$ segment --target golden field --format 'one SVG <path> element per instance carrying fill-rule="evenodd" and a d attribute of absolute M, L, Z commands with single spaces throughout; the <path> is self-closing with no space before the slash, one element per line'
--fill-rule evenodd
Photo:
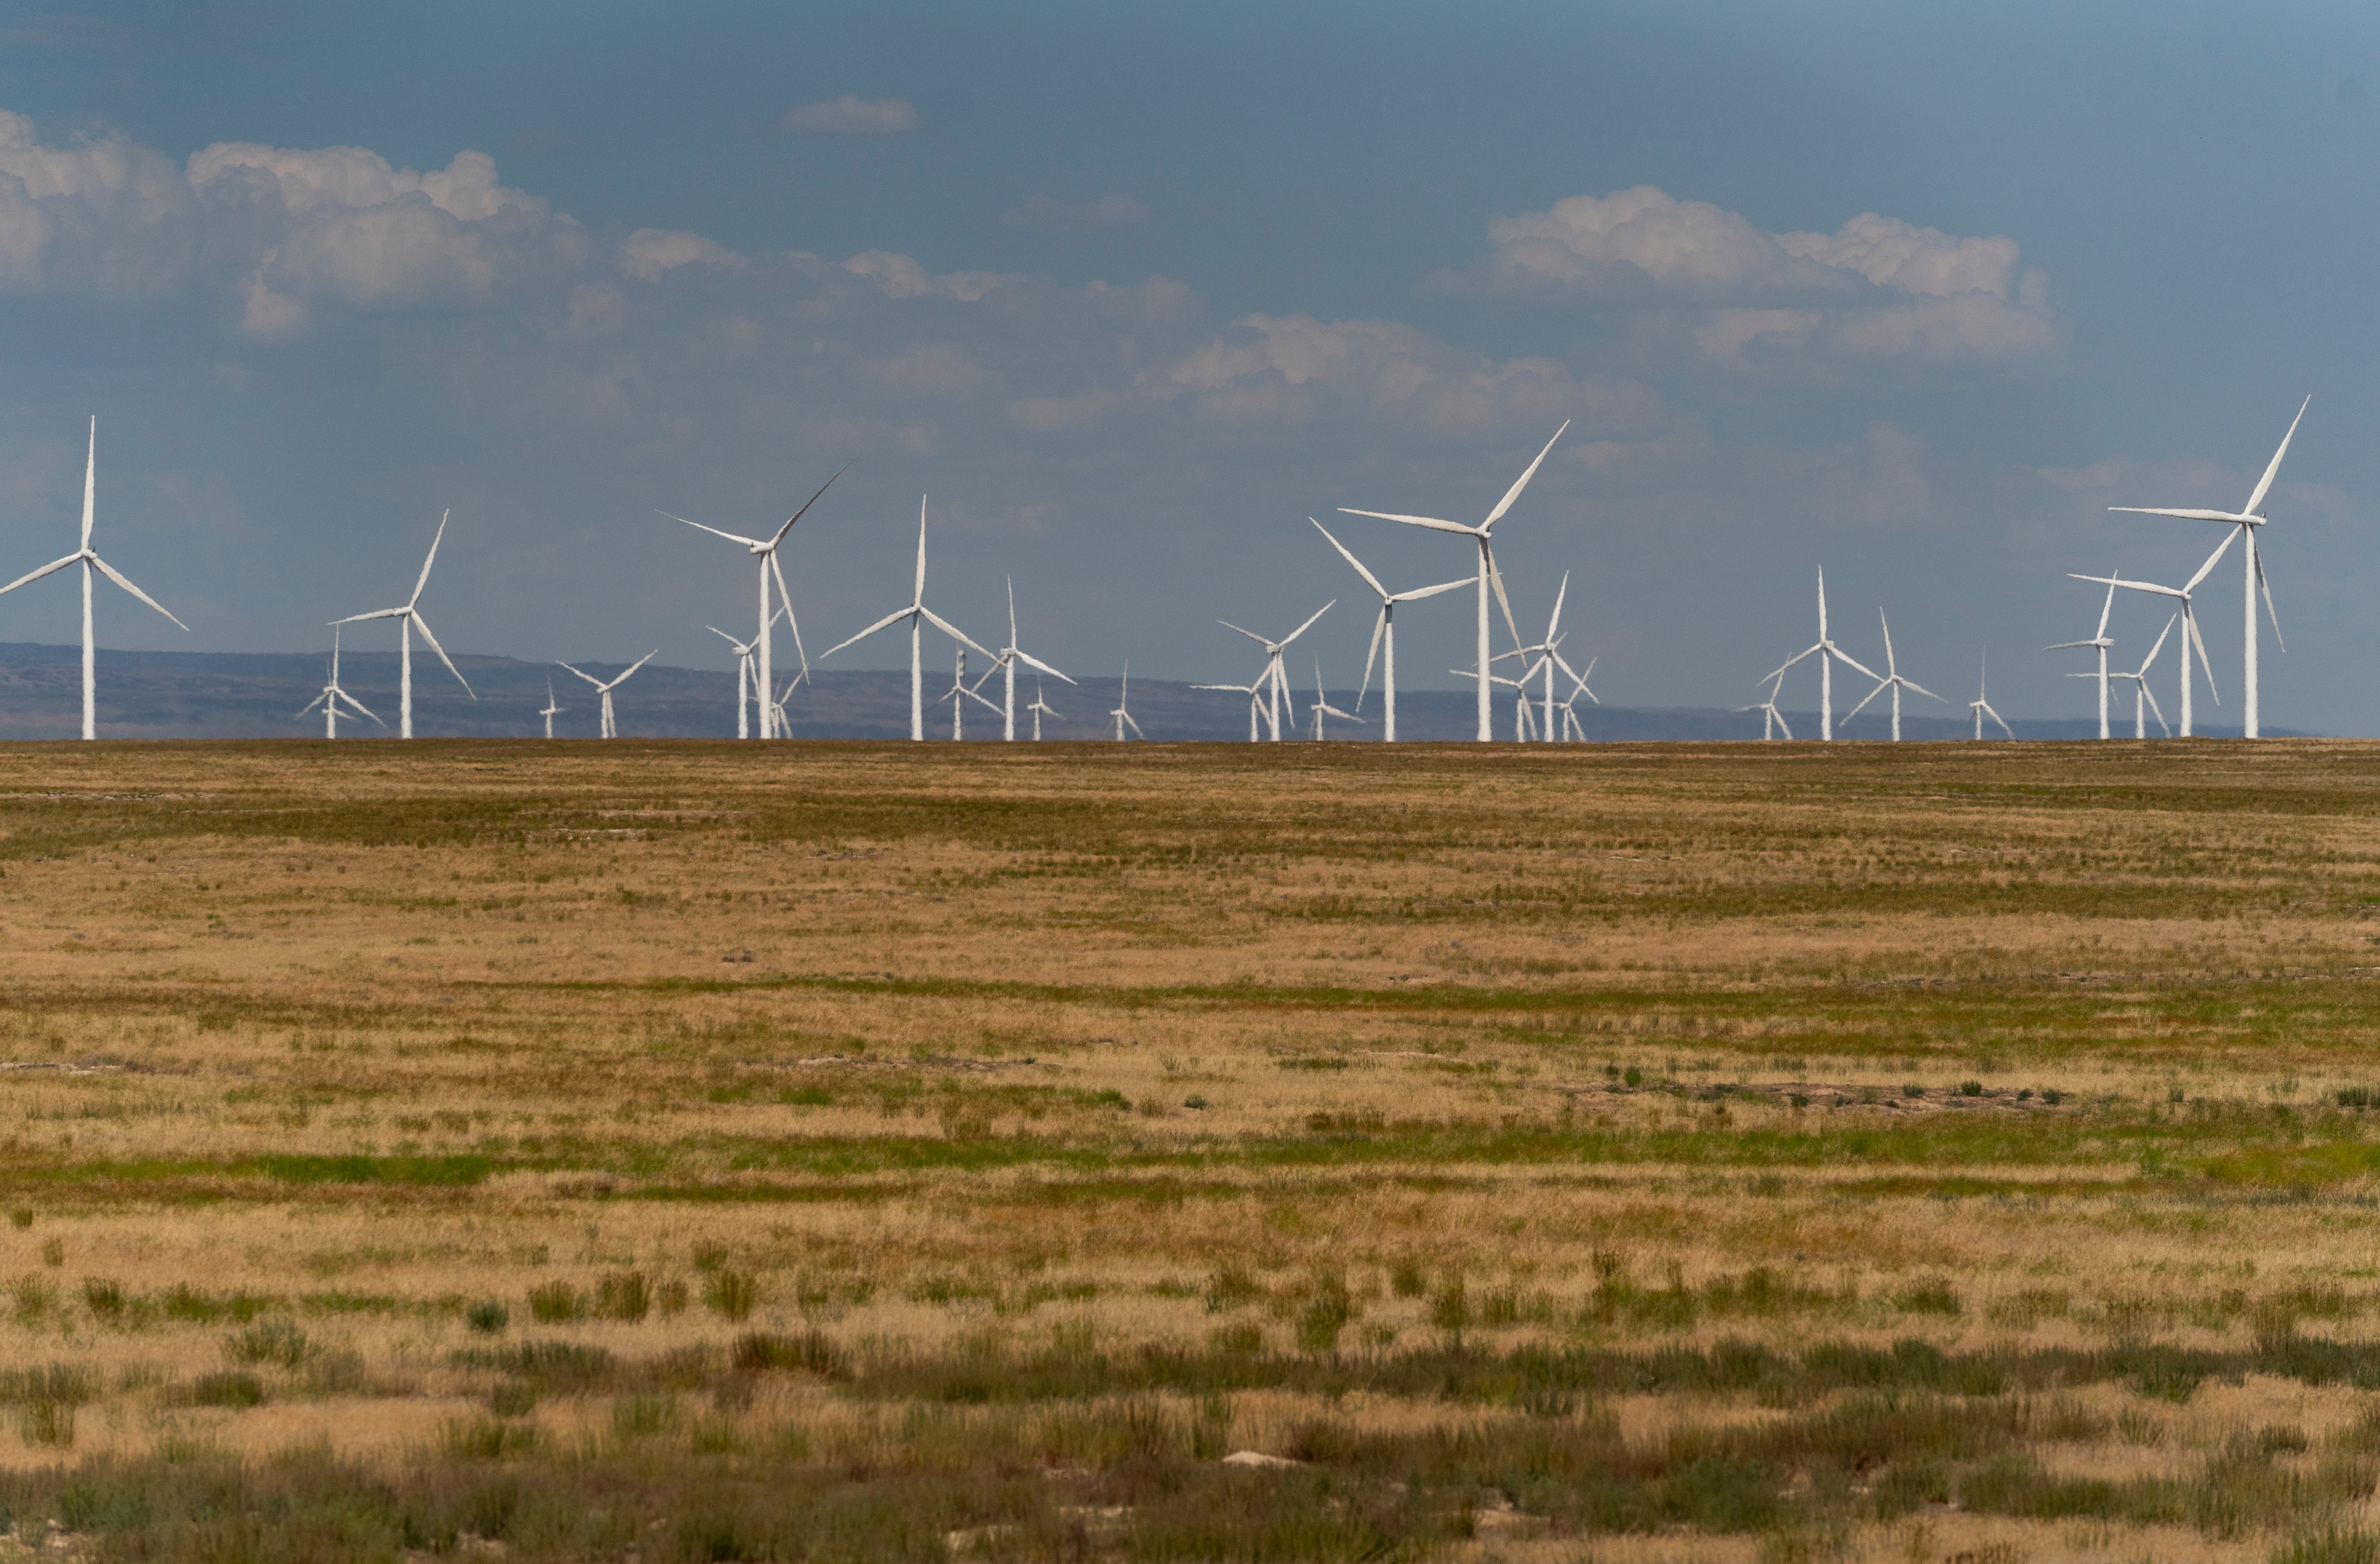
<path fill-rule="evenodd" d="M 2379 1182 L 2380 746 L 2301 743 L 1463 747 L 388 743 L 0 747 L 0 1508 L 18 1548 L 120 1558 L 1465 1559 L 2380 1560 Z"/>

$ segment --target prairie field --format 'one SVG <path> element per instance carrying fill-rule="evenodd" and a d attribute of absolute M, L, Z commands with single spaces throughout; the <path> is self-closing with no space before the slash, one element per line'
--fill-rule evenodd
<path fill-rule="evenodd" d="M 1937 1561 L 2380 1561 L 2380 746 L 2348 742 L 1509 746 L 747 744 L 615 742 L 0 746 L 0 1555 L 138 1559 L 1070 1560 Z"/>

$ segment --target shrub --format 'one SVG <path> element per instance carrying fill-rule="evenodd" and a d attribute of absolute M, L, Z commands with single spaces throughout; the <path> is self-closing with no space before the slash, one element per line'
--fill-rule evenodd
<path fill-rule="evenodd" d="M 747 1374 L 772 1370 L 799 1370 L 831 1376 L 844 1372 L 844 1361 L 841 1351 L 820 1330 L 808 1330 L 794 1336 L 753 1332 L 739 1338 L 733 1350 L 732 1362 L 736 1370 Z"/>
<path fill-rule="evenodd" d="M 46 1399 L 28 1402 L 19 1416 L 19 1432 L 26 1444 L 41 1447 L 64 1448 L 73 1445 L 75 1435 L 75 1406 L 70 1402 Z"/>
<path fill-rule="evenodd" d="M 748 1318 L 758 1302 L 757 1281 L 747 1274 L 722 1267 L 712 1271 L 705 1281 L 703 1296 L 705 1306 L 722 1318 L 739 1322 Z"/>
<path fill-rule="evenodd" d="M 1427 1291 L 1427 1279 L 1419 1261 L 1410 1256 L 1399 1259 L 1392 1267 L 1390 1279 L 1392 1291 L 1399 1297 L 1415 1298 L 1422 1296 Z"/>
<path fill-rule="evenodd" d="M 268 1321 L 238 1333 L 225 1340 L 225 1352 L 236 1362 L 249 1364 L 270 1364 L 294 1370 L 310 1355 L 310 1348 L 305 1332 L 285 1321 Z"/>
<path fill-rule="evenodd" d="M 265 1388 L 256 1376 L 246 1372 L 227 1371 L 203 1375 L 192 1383 L 189 1394 L 192 1404 L 200 1406 L 249 1408 L 262 1404 L 266 1399 Z"/>
<path fill-rule="evenodd" d="M 1434 1327 L 1457 1334 L 1471 1324 L 1472 1316 L 1463 1280 L 1458 1277 L 1447 1284 L 1431 1304 L 1430 1322 Z"/>
<path fill-rule="evenodd" d="M 669 1397 L 630 1396 L 615 1400 L 610 1410 L 613 1435 L 624 1441 L 648 1437 L 667 1432 L 676 1425 L 677 1412 L 675 1401 Z"/>
<path fill-rule="evenodd" d="M 87 1278 L 83 1283 L 83 1294 L 86 1305 L 94 1316 L 112 1320 L 117 1318 L 123 1311 L 125 1299 L 121 1284 L 108 1279 Z"/>
<path fill-rule="evenodd" d="M 598 1317 L 626 1322 L 642 1321 L 650 1312 L 651 1302 L 648 1282 L 642 1272 L 631 1270 L 604 1278 L 599 1284 L 594 1311 Z"/>
<path fill-rule="evenodd" d="M 495 1386 L 490 1394 L 489 1402 L 492 1413 L 500 1418 L 516 1418 L 528 1414 L 537 1405 L 537 1393 L 531 1386 L 518 1381 L 507 1381 Z"/>
<path fill-rule="evenodd" d="M 1947 1280 L 1940 1279 L 1926 1279 L 1891 1296 L 1891 1302 L 1897 1309 L 1906 1313 L 1933 1314 L 1954 1316 L 1961 1313 L 1961 1303 L 1958 1294 Z"/>
<path fill-rule="evenodd" d="M 509 1321 L 509 1311 L 502 1302 L 489 1300 L 474 1303 L 467 1311 L 466 1317 L 468 1327 L 472 1331 L 482 1334 L 498 1334 L 505 1329 Z"/>
<path fill-rule="evenodd" d="M 1342 1330 L 1355 1315 L 1355 1306 L 1342 1278 L 1327 1276 L 1318 1285 L 1316 1295 L 1298 1317 L 1296 1340 L 1300 1351 L 1318 1353 L 1335 1352 Z"/>
<path fill-rule="evenodd" d="M 1972 1097 L 1979 1097 L 1984 1095 L 1984 1087 L 1980 1081 L 1971 1079 L 1961 1082 L 1958 1089 L 1961 1096 Z"/>
<path fill-rule="evenodd" d="M 587 1312 L 587 1300 L 566 1281 L 557 1280 L 539 1285 L 528 1292 L 528 1300 L 533 1318 L 542 1323 L 564 1323 L 584 1318 Z"/>

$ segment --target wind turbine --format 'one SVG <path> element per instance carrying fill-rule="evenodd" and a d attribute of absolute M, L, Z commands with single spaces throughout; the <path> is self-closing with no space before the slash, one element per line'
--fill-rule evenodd
<path fill-rule="evenodd" d="M 1003 702 L 999 709 L 1003 716 L 1003 739 L 1014 742 L 1015 736 L 1015 667 L 1020 661 L 1042 673 L 1056 676 L 1070 684 L 1075 683 L 1062 672 L 1021 650 L 1018 642 L 1012 576 L 1008 583 L 1010 635 L 1007 645 L 995 655 L 995 667 L 987 670 L 972 695 L 997 671 L 1004 673 Z"/>
<path fill-rule="evenodd" d="M 1217 621 L 1265 647 L 1269 661 L 1257 684 L 1270 687 L 1266 702 L 1269 738 L 1277 743 L 1281 737 L 1281 707 L 1288 704 L 1290 720 L 1293 726 L 1295 721 L 1293 702 L 1286 678 L 1283 659 L 1285 649 L 1335 603 L 1333 599 L 1279 642 L 1269 641 L 1263 637 L 1225 621 Z"/>
<path fill-rule="evenodd" d="M 1422 600 L 1471 584 L 1470 577 L 1398 594 L 1389 593 L 1376 576 L 1315 518 L 1308 518 L 1382 600 L 1356 707 L 1360 712 L 1376 656 L 1385 649 L 1383 742 L 1396 743 L 1393 612 L 1397 603 Z"/>
<path fill-rule="evenodd" d="M 1115 720 L 1115 739 L 1121 743 L 1124 738 L 1124 728 L 1128 724 L 1135 737 L 1146 738 L 1140 727 L 1128 712 L 1128 693 L 1129 665 L 1127 661 L 1124 666 L 1120 691 L 1120 705 L 1108 714 Z"/>
<path fill-rule="evenodd" d="M 1942 697 L 1898 674 L 1888 621 L 1881 607 L 1879 612 L 1887 650 L 1888 674 L 1845 718 L 1846 724 L 1888 686 L 1892 689 L 1891 710 L 1891 742 L 1900 742 L 1900 697 L 1903 689 L 1940 701 Z"/>
<path fill-rule="evenodd" d="M 335 739 L 339 703 L 343 701 L 360 714 L 385 727 L 385 723 L 343 689 L 339 680 L 339 633 L 334 627 L 334 643 L 328 681 L 320 695 L 296 716 L 303 718 L 319 706 L 323 709 L 326 721 L 325 739 Z"/>
<path fill-rule="evenodd" d="M 1249 697 L 1249 743 L 1259 742 L 1259 721 L 1263 707 L 1262 695 L 1269 686 L 1269 679 L 1262 679 L 1249 685 L 1193 685 L 1193 689 L 1221 691 L 1245 694 Z"/>
<path fill-rule="evenodd" d="M 2068 643 L 2060 643 L 2045 649 L 2096 649 L 2096 673 L 2079 676 L 2095 677 L 2098 683 L 2098 701 L 2099 738 L 2104 741 L 2110 738 L 2108 702 L 2108 670 L 2107 654 L 2114 642 L 2106 634 L 2116 587 L 2110 579 L 2076 576 L 2072 578 L 2096 581 L 2110 580 L 2095 636 L 2092 638 Z"/>
<path fill-rule="evenodd" d="M 912 603 L 892 612 L 821 654 L 823 659 L 906 618 L 910 624 L 911 740 L 921 743 L 924 737 L 923 718 L 921 622 L 929 622 L 952 638 L 989 657 L 996 656 L 925 606 L 923 597 L 926 576 L 926 498 L 921 496 L 919 535 Z"/>
<path fill-rule="evenodd" d="M 759 593 L 757 647 L 757 686 L 761 696 L 761 738 L 775 736 L 772 727 L 772 703 L 765 698 L 773 688 L 771 628 L 774 617 L 770 605 L 770 589 L 772 576 L 785 614 L 794 634 L 803 678 L 808 676 L 806 654 L 802 649 L 797 625 L 778 558 L 778 549 L 790 530 L 848 466 L 835 474 L 767 540 L 747 538 L 660 511 L 666 517 L 746 546 L 758 560 Z M 739 731 L 744 721 L 739 703 Z"/>
<path fill-rule="evenodd" d="M 95 740 L 95 649 L 92 606 L 92 574 L 95 570 L 187 631 L 188 627 L 93 552 L 91 542 L 95 515 L 95 415 L 91 420 L 79 551 L 0 587 L 0 596 L 75 564 L 81 564 L 82 643 L 82 739 Z"/>
<path fill-rule="evenodd" d="M 1041 719 L 1044 713 L 1055 719 L 1061 716 L 1055 709 L 1047 706 L 1040 685 L 1037 678 L 1036 699 L 1027 709 L 1034 715 L 1033 740 L 1038 743 L 1042 740 Z"/>
<path fill-rule="evenodd" d="M 544 736 L 548 741 L 553 738 L 553 717 L 565 709 L 559 707 L 556 703 L 549 674 L 549 698 L 547 706 L 540 713 L 544 721 Z"/>
<path fill-rule="evenodd" d="M 1515 689 L 1515 699 L 1513 737 L 1515 742 L 1528 742 L 1536 734 L 1536 721 L 1527 691 L 1528 681 L 1536 673 L 1537 664 L 1533 664 L 1517 678 L 1495 674 L 1490 675 L 1491 685 Z M 1450 669 L 1450 673 L 1462 678 L 1472 677 L 1473 670 Z"/>
<path fill-rule="evenodd" d="M 427 583 L 451 510 L 444 512 L 413 592 L 406 605 L 346 617 L 333 624 L 336 624 L 390 618 L 400 620 L 400 738 L 413 738 L 411 701 L 410 640 L 413 630 L 419 628 L 424 639 L 475 701 L 477 697 L 419 613 L 418 603 Z"/>
<path fill-rule="evenodd" d="M 963 714 L 965 701 L 971 699 L 997 714 L 1002 709 L 981 696 L 965 683 L 966 655 L 965 646 L 956 649 L 954 679 L 953 686 L 941 698 L 950 699 L 953 705 L 952 737 L 953 741 L 963 740 Z"/>
<path fill-rule="evenodd" d="M 1323 689 L 1318 657 L 1315 661 L 1317 690 L 1316 697 L 1310 707 L 1312 721 L 1312 739 L 1318 742 L 1325 738 L 1324 719 L 1326 715 L 1361 723 L 1365 720 L 1351 713 L 1342 711 L 1329 704 Z"/>
<path fill-rule="evenodd" d="M 737 655 L 738 701 L 738 740 L 751 737 L 747 701 L 748 693 L 757 687 L 764 691 L 768 686 L 759 684 L 755 672 L 755 643 L 739 642 L 728 633 L 714 626 L 705 625 L 715 635 L 726 641 Z M 767 713 L 767 703 L 764 697 L 751 702 L 762 708 L 763 737 L 767 736 L 771 725 Z"/>
<path fill-rule="evenodd" d="M 1821 686 L 1821 740 L 1829 742 L 1834 738 L 1831 701 L 1831 664 L 1838 661 L 1872 679 L 1881 678 L 1837 647 L 1828 636 L 1823 572 L 1818 575 L 1819 637 L 1816 643 L 1789 660 L 1768 677 L 1778 677 L 1802 661 L 1814 655 L 1820 657 Z"/>
<path fill-rule="evenodd" d="M 1566 596 L 1568 573 L 1564 572 L 1544 641 L 1534 646 L 1519 647 L 1498 657 L 1495 661 L 1536 655 L 1539 661 L 1520 677 L 1524 685 L 1542 669 L 1544 684 L 1542 737 L 1547 742 L 1553 742 L 1555 736 L 1553 679 L 1555 655 L 1560 637 L 1557 633 L 1560 616 Z"/>
<path fill-rule="evenodd" d="M 1476 741 L 1491 742 L 1491 681 L 1489 641 L 1488 596 L 1491 585 L 1515 642 L 1521 640 L 1492 555 L 1491 536 L 1493 527 L 1512 507 L 1568 426 L 1568 419 L 1480 525 L 1473 527 L 1441 519 L 1339 507 L 1342 512 L 1468 536 L 1475 541 L 1479 552 L 1476 649 Z"/>
<path fill-rule="evenodd" d="M 1599 699 L 1586 683 L 1597 660 L 1591 658 L 1586 670 L 1582 672 L 1572 669 L 1557 649 L 1553 655 L 1556 662 L 1573 682 L 1572 691 L 1558 705 L 1562 716 L 1562 738 L 1564 742 L 1587 742 L 1583 724 L 1574 713 L 1574 701 L 1583 694 L 1595 704 L 1599 706 Z"/>
<path fill-rule="evenodd" d="M 2240 513 L 2188 508 L 2108 507 L 2114 511 L 2232 524 L 2245 542 L 2243 568 L 2244 633 L 2243 640 L 2244 737 L 2259 737 L 2258 676 L 2258 629 L 2255 610 L 2256 598 L 2261 588 L 2277 642 L 2286 652 L 2253 530 L 2268 521 L 2260 509 L 2271 487 L 2296 430 L 2311 400 L 2308 396 L 2248 501 Z"/>
<path fill-rule="evenodd" d="M 2192 594 L 2219 561 L 2239 533 L 2228 534 L 2182 588 L 2173 588 L 2157 584 L 2114 577 L 2074 577 L 2109 586 L 2110 597 L 2118 587 L 2180 600 L 2184 632 L 2181 668 L 2180 720 L 2180 737 L 2193 737 L 2193 713 L 2189 654 L 2194 648 L 2208 683 L 2210 697 L 2220 703 L 2203 640 L 2195 623 Z"/>
<path fill-rule="evenodd" d="M 1769 693 L 1763 702 L 1735 709 L 1740 713 L 1760 710 L 1764 715 L 1764 741 L 1773 741 L 1776 732 L 1781 730 L 1789 742 L 1793 736 L 1782 712 L 1776 704 L 1777 697 L 1781 687 L 1782 671 L 1771 677 Z"/>
<path fill-rule="evenodd" d="M 2005 735 L 2012 741 L 2014 737 L 2012 731 L 1987 700 L 1987 649 L 1979 663 L 1979 696 L 1975 701 L 1968 703 L 1974 721 L 1973 739 L 1980 742 L 1983 737 L 1983 722 L 1985 716 L 2000 726 Z"/>
<path fill-rule="evenodd" d="M 606 740 L 617 737 L 613 711 L 613 692 L 658 653 L 656 649 L 608 682 L 600 680 L 565 662 L 557 663 L 595 687 L 601 697 L 601 736 Z"/>
<path fill-rule="evenodd" d="M 2147 684 L 2146 674 L 2180 616 L 2178 612 L 2169 617 L 2147 657 L 2135 672 L 2115 673 L 2111 676 L 2119 681 L 2132 681 L 2135 685 L 2135 740 L 2145 740 L 2144 706 L 2155 712 L 2166 736 L 2170 737 L 2171 732 Z"/>

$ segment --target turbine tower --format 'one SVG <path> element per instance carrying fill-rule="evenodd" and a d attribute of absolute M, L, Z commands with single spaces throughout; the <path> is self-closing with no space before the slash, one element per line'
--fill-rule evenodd
<path fill-rule="evenodd" d="M 1874 680 L 1882 678 L 1837 648 L 1828 635 L 1823 572 L 1821 568 L 1818 577 L 1819 637 L 1816 643 L 1790 659 L 1768 677 L 1777 678 L 1804 659 L 1816 655 L 1820 658 L 1821 685 L 1821 740 L 1829 742 L 1834 738 L 1831 701 L 1831 664 L 1838 661 Z"/>
<path fill-rule="evenodd" d="M 320 705 L 324 710 L 326 726 L 325 738 L 335 740 L 339 704 L 343 701 L 360 714 L 385 727 L 385 723 L 344 690 L 339 680 L 339 633 L 334 627 L 334 642 L 328 681 L 320 695 L 296 716 L 303 718 Z"/>
<path fill-rule="evenodd" d="M 918 542 L 912 603 L 897 610 L 821 654 L 823 659 L 905 619 L 909 621 L 910 644 L 911 740 L 917 743 L 924 740 L 921 623 L 929 622 L 950 637 L 989 657 L 996 656 L 925 606 L 923 593 L 926 577 L 926 498 L 921 496 Z"/>
<path fill-rule="evenodd" d="M 1398 603 L 1422 600 L 1471 584 L 1470 577 L 1397 594 L 1389 593 L 1376 576 L 1314 517 L 1308 518 L 1381 600 L 1357 704 L 1359 712 L 1376 657 L 1385 650 L 1383 666 L 1384 690 L 1383 742 L 1397 742 L 1396 727 L 1393 612 Z"/>
<path fill-rule="evenodd" d="M 81 564 L 82 739 L 95 740 L 95 646 L 93 622 L 93 574 L 94 570 L 187 631 L 188 627 L 99 556 L 91 546 L 95 516 L 95 439 L 96 417 L 91 418 L 79 551 L 0 587 L 0 596 L 73 564 Z"/>
<path fill-rule="evenodd" d="M 847 467 L 832 477 L 766 541 L 731 533 L 663 512 L 657 514 L 743 545 L 758 559 L 759 588 L 758 629 L 754 645 L 757 649 L 757 685 L 761 696 L 760 737 L 775 737 L 772 726 L 773 703 L 765 698 L 773 688 L 771 630 L 774 616 L 770 604 L 770 590 L 772 577 L 795 638 L 803 678 L 808 676 L 807 662 L 777 552 L 789 531 Z M 739 729 L 743 721 L 739 704 Z"/>
<path fill-rule="evenodd" d="M 752 694 L 756 689 L 765 691 L 755 672 L 757 637 L 755 643 L 739 642 L 728 633 L 714 626 L 705 626 L 729 644 L 737 656 L 738 703 L 737 717 L 738 726 L 737 738 L 744 741 L 751 736 L 747 697 L 751 697 L 751 704 L 761 707 L 763 737 L 769 736 L 770 722 L 767 700 Z"/>
<path fill-rule="evenodd" d="M 1115 738 L 1119 743 L 1124 740 L 1124 728 L 1129 725 L 1135 737 L 1146 738 L 1140 727 L 1128 712 L 1128 695 L 1129 665 L 1127 661 L 1124 666 L 1120 687 L 1120 706 L 1108 713 L 1115 721 Z"/>
<path fill-rule="evenodd" d="M 444 512 L 413 592 L 406 605 L 360 614 L 333 622 L 335 625 L 393 617 L 400 621 L 400 710 L 399 737 L 409 740 L 413 737 L 410 643 L 413 631 L 418 627 L 424 639 L 475 701 L 476 696 L 418 612 L 418 602 L 426 586 L 451 510 Z"/>
<path fill-rule="evenodd" d="M 1476 742 L 1492 742 L 1491 685 L 1494 677 L 1490 667 L 1488 597 L 1491 585 L 1515 643 L 1521 640 L 1492 554 L 1492 528 L 1515 503 L 1545 458 L 1568 427 L 1568 419 L 1481 524 L 1473 527 L 1441 519 L 1339 507 L 1342 512 L 1467 536 L 1475 540 L 1479 556 L 1475 661 L 1476 690 Z"/>
<path fill-rule="evenodd" d="M 540 713 L 544 720 L 544 737 L 548 740 L 553 739 L 553 717 L 565 709 L 557 705 L 549 674 L 549 699 L 547 705 Z"/>
<path fill-rule="evenodd" d="M 601 697 L 601 738 L 611 739 L 617 737 L 613 710 L 613 692 L 650 661 L 658 652 L 656 649 L 608 682 L 600 680 L 565 662 L 557 663 L 595 687 Z"/>
<path fill-rule="evenodd" d="M 2060 643 L 2045 649 L 2095 649 L 2097 673 L 2080 676 L 2097 678 L 2099 740 L 2110 739 L 2108 696 L 2109 678 L 2107 654 L 2113 643 L 2106 632 L 2116 588 L 2110 580 L 2095 637 L 2070 643 Z M 2106 581 L 2110 579 L 2075 576 L 2077 579 Z"/>
<path fill-rule="evenodd" d="M 2235 526 L 2245 543 L 2243 568 L 2244 632 L 2243 636 L 2244 737 L 2259 737 L 2258 629 L 2255 606 L 2260 588 L 2279 646 L 2286 652 L 2253 529 L 2268 521 L 2261 509 L 2298 426 L 2312 399 L 2308 396 L 2240 513 L 2186 508 L 2108 507 L 2113 511 L 2226 523 Z"/>

